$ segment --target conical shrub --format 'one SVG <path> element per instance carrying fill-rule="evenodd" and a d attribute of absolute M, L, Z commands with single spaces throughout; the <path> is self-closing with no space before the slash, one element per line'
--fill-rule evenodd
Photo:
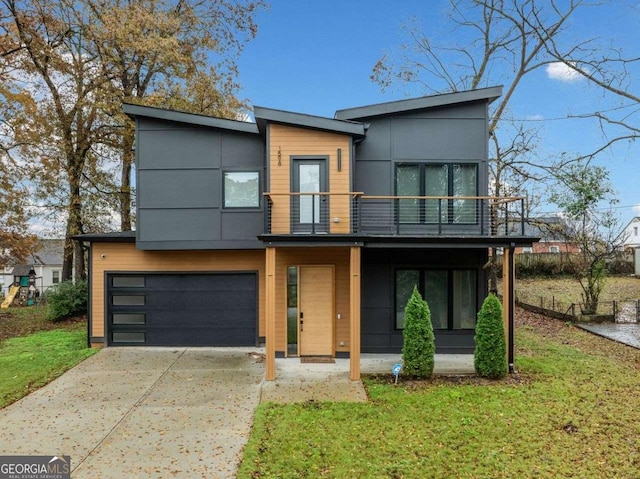
<path fill-rule="evenodd" d="M 502 308 L 500 301 L 494 294 L 490 294 L 484 301 L 482 306 L 478 314 L 478 320 L 476 325 L 474 363 L 475 371 L 479 376 L 494 379 L 499 379 L 505 377 L 507 373 L 506 344 Z"/>
<path fill-rule="evenodd" d="M 432 375 L 434 367 L 435 345 L 435 341 L 429 308 L 427 302 L 423 300 L 417 288 L 415 287 L 405 309 L 403 337 L 404 341 L 402 350 L 403 364 L 403 373 L 409 376 L 426 378 Z"/>

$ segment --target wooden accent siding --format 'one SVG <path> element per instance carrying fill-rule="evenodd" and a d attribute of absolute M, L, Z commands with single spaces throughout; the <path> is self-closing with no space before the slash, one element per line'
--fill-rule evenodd
<path fill-rule="evenodd" d="M 265 254 L 264 250 L 222 251 L 138 251 L 133 243 L 93 243 L 92 248 L 92 275 L 91 279 L 92 291 L 92 325 L 91 336 L 96 337 L 103 337 L 105 333 L 105 286 L 104 282 L 105 272 L 177 272 L 186 273 L 191 272 L 258 271 L 258 295 L 259 336 L 265 336 Z"/>
<path fill-rule="evenodd" d="M 350 299 L 350 337 L 351 341 L 350 358 L 350 380 L 360 380 L 361 338 L 361 247 L 350 247 Z"/>
<path fill-rule="evenodd" d="M 266 363 L 265 374 L 266 380 L 271 381 L 276 379 L 275 361 L 276 341 L 275 342 L 276 320 L 275 312 L 276 271 L 276 266 L 277 248 L 267 247 L 265 257 L 265 290 L 266 330 Z"/>
<path fill-rule="evenodd" d="M 287 305 L 286 300 L 287 268 L 291 266 L 320 265 L 333 265 L 335 270 L 334 329 L 334 352 L 350 352 L 350 271 L 349 267 L 350 255 L 350 249 L 337 247 L 330 248 L 318 247 L 301 247 L 299 248 L 277 248 L 276 258 L 275 305 L 276 340 L 275 345 L 276 352 L 287 352 Z M 342 315 L 340 319 L 336 319 L 338 314 Z M 343 342 L 344 346 L 339 345 Z"/>
<path fill-rule="evenodd" d="M 273 201 L 271 217 L 271 232 L 275 234 L 290 234 L 290 197 L 285 194 L 291 193 L 291 157 L 303 156 L 329 157 L 327 168 L 329 193 L 344 193 L 330 198 L 330 233 L 337 234 L 350 233 L 350 205 L 351 197 L 347 194 L 350 190 L 350 136 L 277 124 L 269 124 L 269 189 Z M 337 148 L 341 148 L 341 171 L 337 170 Z M 333 218 L 340 218 L 338 223 L 333 222 Z"/>

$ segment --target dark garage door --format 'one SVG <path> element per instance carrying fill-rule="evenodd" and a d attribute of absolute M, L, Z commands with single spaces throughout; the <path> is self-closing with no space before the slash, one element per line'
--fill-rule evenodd
<path fill-rule="evenodd" d="M 108 318 L 108 340 L 110 345 L 191 346 L 255 346 L 257 342 L 257 275 L 253 273 L 175 274 L 114 274 L 107 274 Z"/>

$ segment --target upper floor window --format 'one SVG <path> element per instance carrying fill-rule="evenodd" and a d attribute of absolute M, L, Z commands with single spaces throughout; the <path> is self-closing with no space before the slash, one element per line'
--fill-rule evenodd
<path fill-rule="evenodd" d="M 559 246 L 550 246 L 549 248 L 549 252 L 552 253 L 559 253 L 560 251 Z"/>
<path fill-rule="evenodd" d="M 234 172 L 228 171 L 224 173 L 224 207 L 229 208 L 258 208 L 260 205 L 260 193 L 259 180 L 260 176 L 258 171 L 242 172 Z"/>
<path fill-rule="evenodd" d="M 638 236 L 638 228 L 636 225 L 634 228 L 634 236 Z"/>
<path fill-rule="evenodd" d="M 477 209 L 476 200 L 468 197 L 474 197 L 478 195 L 478 164 L 458 164 L 450 163 L 442 164 L 404 163 L 396 165 L 396 196 L 463 197 L 460 199 L 414 199 L 400 200 L 399 210 L 399 218 L 401 223 L 441 223 L 468 224 L 477 222 Z"/>
<path fill-rule="evenodd" d="M 58 270 L 53 270 L 52 273 L 52 284 L 56 284 L 60 283 L 60 271 Z"/>

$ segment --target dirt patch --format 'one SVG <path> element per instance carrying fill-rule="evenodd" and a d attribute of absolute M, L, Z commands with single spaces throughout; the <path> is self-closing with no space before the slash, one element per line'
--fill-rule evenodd
<path fill-rule="evenodd" d="M 45 319 L 45 313 L 42 308 L 21 308 L 14 310 L 11 309 L 0 312 L 0 342 L 10 338 L 25 336 L 37 332 L 58 329 L 77 329 L 82 327 L 87 324 L 87 319 L 86 315 L 67 319 L 62 321 L 52 322 Z"/>
<path fill-rule="evenodd" d="M 398 385 L 411 390 L 418 390 L 431 387 L 444 385 L 453 386 L 465 386 L 469 385 L 478 386 L 501 386 L 510 385 L 508 386 L 529 384 L 531 380 L 528 376 L 517 373 L 513 373 L 500 380 L 495 380 L 483 378 L 473 375 L 439 375 L 426 379 L 418 379 L 404 378 L 400 377 L 398 381 Z M 395 384 L 395 377 L 391 375 L 380 374 L 378 375 L 367 375 L 366 377 L 373 379 L 377 382 L 389 384 Z"/>

